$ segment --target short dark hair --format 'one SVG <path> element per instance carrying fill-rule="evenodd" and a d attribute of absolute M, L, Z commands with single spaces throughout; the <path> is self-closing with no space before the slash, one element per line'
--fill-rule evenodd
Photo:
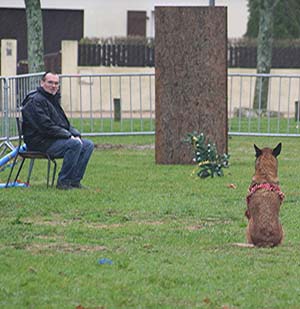
<path fill-rule="evenodd" d="M 42 76 L 41 80 L 44 81 L 45 81 L 47 74 L 51 74 L 56 75 L 58 74 L 52 71 L 46 71 Z"/>

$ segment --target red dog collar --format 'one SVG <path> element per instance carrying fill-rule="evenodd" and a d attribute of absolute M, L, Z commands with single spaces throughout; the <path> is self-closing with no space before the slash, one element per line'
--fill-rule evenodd
<path fill-rule="evenodd" d="M 280 202 L 281 204 L 285 196 L 283 192 L 280 189 L 279 185 L 274 184 L 270 183 L 263 183 L 261 184 L 255 184 L 250 186 L 248 190 L 248 193 L 246 198 L 247 204 L 248 206 L 251 197 L 257 190 L 262 189 L 269 191 L 272 191 L 277 193 L 280 199 Z"/>

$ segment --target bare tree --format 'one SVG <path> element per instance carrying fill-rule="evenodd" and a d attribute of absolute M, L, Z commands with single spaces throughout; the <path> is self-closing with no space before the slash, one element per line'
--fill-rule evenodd
<path fill-rule="evenodd" d="M 272 62 L 272 54 L 273 32 L 273 15 L 274 9 L 279 0 L 260 0 L 259 3 L 259 28 L 257 42 L 257 73 L 262 73 L 266 74 L 270 73 Z M 262 110 L 267 109 L 268 94 L 269 86 L 269 78 L 267 77 L 256 78 L 255 92 L 253 108 Z"/>
<path fill-rule="evenodd" d="M 43 29 L 42 14 L 40 0 L 24 0 L 26 8 L 27 31 L 28 59 L 29 69 L 29 73 L 41 72 L 44 71 L 44 62 L 43 57 L 44 53 L 43 38 Z"/>

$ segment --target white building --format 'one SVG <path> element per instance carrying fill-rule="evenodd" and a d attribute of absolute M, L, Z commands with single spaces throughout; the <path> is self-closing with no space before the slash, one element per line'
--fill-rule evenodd
<path fill-rule="evenodd" d="M 59 0 L 41 0 L 42 9 L 72 9 L 84 11 L 84 37 L 99 37 L 101 38 L 119 36 L 126 36 L 130 25 L 130 13 L 139 13 L 145 17 L 145 35 L 148 37 L 153 37 L 155 33 L 154 24 L 154 12 L 155 6 L 167 5 L 178 6 L 209 6 L 209 0 L 148 0 Z M 247 0 L 215 0 L 215 6 L 227 6 L 228 14 L 228 38 L 240 38 L 246 32 L 247 18 L 248 20 Z M 0 0 L 0 8 L 25 8 L 24 0 Z"/>

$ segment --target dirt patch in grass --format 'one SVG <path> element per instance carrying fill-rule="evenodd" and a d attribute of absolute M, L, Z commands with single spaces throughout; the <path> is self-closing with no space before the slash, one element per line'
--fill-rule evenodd
<path fill-rule="evenodd" d="M 187 226 L 186 229 L 192 231 L 203 229 L 205 226 L 203 225 L 194 225 L 192 226 Z"/>
<path fill-rule="evenodd" d="M 40 218 L 27 218 L 22 220 L 23 225 L 24 224 L 36 225 L 57 226 L 62 226 L 62 227 L 71 225 L 72 224 L 81 222 L 84 226 L 88 228 L 105 229 L 110 229 L 123 227 L 129 224 L 146 225 L 153 225 L 151 226 L 165 224 L 164 222 L 160 221 L 141 221 L 137 222 L 131 221 L 125 224 L 126 223 L 114 223 L 110 224 L 94 223 L 88 223 L 84 221 L 80 221 L 82 220 L 80 218 L 68 219 L 59 220 L 59 218 L 56 218 L 52 220 L 43 220 Z"/>
<path fill-rule="evenodd" d="M 141 145 L 131 144 L 115 144 L 105 143 L 103 144 L 95 144 L 95 149 L 100 150 L 120 149 L 129 149 L 140 150 L 153 149 L 155 148 L 154 144 Z"/>
<path fill-rule="evenodd" d="M 22 220 L 22 223 L 27 224 L 41 225 L 52 226 L 59 226 L 63 227 L 68 226 L 74 224 L 80 224 L 86 228 L 97 229 L 113 229 L 125 227 L 129 225 L 135 225 L 156 226 L 163 225 L 169 223 L 162 221 L 129 221 L 125 223 L 114 223 L 108 224 L 92 222 L 89 223 L 79 218 L 69 219 L 64 219 L 60 220 L 60 218 L 55 218 L 52 220 L 43 220 L 40 218 L 28 218 Z M 183 228 L 192 231 L 200 230 L 206 228 L 217 225 L 222 224 L 229 224 L 232 222 L 229 220 L 224 220 L 217 218 L 207 218 L 206 220 L 202 220 L 199 222 L 194 222 L 194 224 L 189 224 L 186 222 L 177 223 L 182 224 Z"/>
<path fill-rule="evenodd" d="M 32 243 L 34 244 L 29 244 L 24 246 L 24 249 L 36 254 L 41 252 L 48 251 L 52 251 L 68 253 L 92 252 L 95 252 L 107 250 L 107 247 L 103 246 L 95 245 L 82 245 L 78 244 L 62 243 Z"/>
<path fill-rule="evenodd" d="M 107 250 L 107 247 L 98 245 L 90 245 L 74 244 L 63 242 L 51 242 L 49 243 L 42 243 L 20 244 L 13 244 L 4 246 L 0 246 L 1 250 L 9 248 L 12 248 L 20 250 L 25 250 L 29 251 L 34 254 L 36 254 L 44 252 L 57 252 L 70 253 L 93 252 L 103 251 Z"/>
<path fill-rule="evenodd" d="M 138 222 L 139 225 L 155 225 L 153 226 L 157 225 L 161 225 L 166 223 L 165 222 L 159 221 L 141 221 L 143 222 Z"/>
<path fill-rule="evenodd" d="M 208 218 L 205 220 L 201 220 L 201 222 L 193 225 L 186 226 L 186 229 L 191 231 L 200 230 L 209 227 L 221 224 L 229 224 L 232 222 L 229 220 L 222 220 L 214 218 Z"/>

